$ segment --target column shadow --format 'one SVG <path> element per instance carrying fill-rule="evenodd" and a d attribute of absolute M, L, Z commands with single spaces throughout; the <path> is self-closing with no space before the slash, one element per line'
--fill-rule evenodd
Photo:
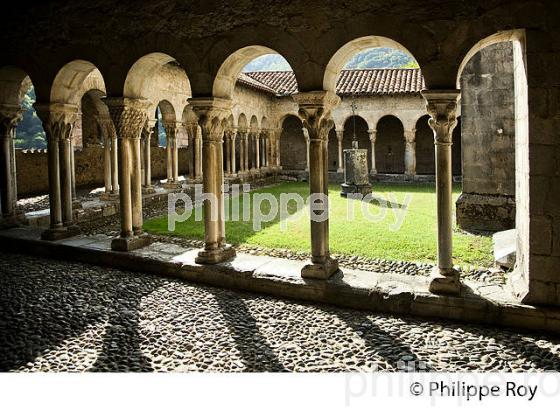
<path fill-rule="evenodd" d="M 246 371 L 253 372 L 283 372 L 287 371 L 267 341 L 258 328 L 256 320 L 250 311 L 245 301 L 241 298 L 215 288 L 208 288 L 215 298 L 219 306 L 221 313 L 224 318 L 241 356 L 242 361 L 246 367 Z"/>

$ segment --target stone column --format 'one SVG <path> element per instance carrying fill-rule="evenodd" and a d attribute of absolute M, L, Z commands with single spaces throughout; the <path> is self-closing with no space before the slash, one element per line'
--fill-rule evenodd
<path fill-rule="evenodd" d="M 249 171 L 249 143 L 250 135 L 247 131 L 244 135 L 244 137 L 243 141 L 245 149 L 244 150 L 244 169 L 246 172 Z"/>
<path fill-rule="evenodd" d="M 225 165 L 226 163 L 225 169 L 225 173 L 227 176 L 231 176 L 232 171 L 231 160 L 231 145 L 230 130 L 225 130 L 224 133 L 224 149 Z"/>
<path fill-rule="evenodd" d="M 308 172 L 309 172 L 310 168 L 310 137 L 306 128 L 304 126 L 304 136 L 306 144 L 306 166 L 305 171 Z"/>
<path fill-rule="evenodd" d="M 240 143 L 239 160 L 239 172 L 243 174 L 246 170 L 245 165 L 245 146 L 246 132 L 242 130 L 238 131 L 238 135 Z"/>
<path fill-rule="evenodd" d="M 200 251 L 196 259 L 196 263 L 207 264 L 214 264 L 232 259 L 235 255 L 235 250 L 225 243 L 225 224 L 223 186 L 224 182 L 223 167 L 223 137 L 226 120 L 231 115 L 231 100 L 216 98 L 192 98 L 189 102 L 198 118 L 202 131 L 204 160 L 203 165 L 203 189 L 205 197 L 204 204 L 205 232 L 205 245 L 204 250 Z"/>
<path fill-rule="evenodd" d="M 79 228 L 73 223 L 72 200 L 72 181 L 71 158 L 70 154 L 71 144 L 70 140 L 73 128 L 78 118 L 78 107 L 74 105 L 55 103 L 51 104 L 34 104 L 38 115 L 41 120 L 47 136 L 48 146 L 49 201 L 50 205 L 50 227 L 42 233 L 42 239 L 49 240 L 56 240 L 79 234 Z"/>
<path fill-rule="evenodd" d="M 147 100 L 124 98 L 107 98 L 106 103 L 118 134 L 119 172 L 119 194 L 121 229 L 120 237 L 112 239 L 111 246 L 113 250 L 122 251 L 128 251 L 145 246 L 150 243 L 148 235 L 142 235 L 142 201 L 140 155 L 140 140 L 142 129 L 146 122 L 147 116 L 146 111 L 150 104 Z"/>
<path fill-rule="evenodd" d="M 276 145 L 276 155 L 277 153 L 276 160 L 276 165 L 278 169 L 281 169 L 281 157 L 280 142 L 282 129 L 281 128 L 277 130 Z"/>
<path fill-rule="evenodd" d="M 336 134 L 338 145 L 338 164 L 337 173 L 343 173 L 344 171 L 343 150 L 343 137 L 344 131 L 342 130 L 336 130 Z"/>
<path fill-rule="evenodd" d="M 415 143 L 416 129 L 404 131 L 405 144 L 405 156 L 404 160 L 405 164 L 405 175 L 412 177 L 416 175 L 416 158 Z"/>
<path fill-rule="evenodd" d="M 177 158 L 178 152 L 177 141 L 178 123 L 171 121 L 164 121 L 163 126 L 165 129 L 167 140 L 166 155 L 167 153 L 167 182 L 163 185 L 167 189 L 174 189 L 181 188 L 178 179 L 178 172 L 177 168 L 178 164 Z"/>
<path fill-rule="evenodd" d="M 268 135 L 267 131 L 263 130 L 262 139 L 262 159 L 263 167 L 268 167 Z"/>
<path fill-rule="evenodd" d="M 103 141 L 104 163 L 104 182 L 105 194 L 109 195 L 112 191 L 111 176 L 111 136 L 108 132 L 106 122 L 111 119 L 99 118 L 97 120 L 102 131 L 103 135 Z"/>
<path fill-rule="evenodd" d="M 118 140 L 115 128 L 111 120 L 111 123 L 109 129 L 111 137 L 110 136 L 111 142 L 111 181 L 112 191 L 111 193 L 116 197 L 119 193 L 118 170 Z"/>
<path fill-rule="evenodd" d="M 460 281 L 459 272 L 453 268 L 452 253 L 452 177 L 451 158 L 452 132 L 457 123 L 456 118 L 457 103 L 460 96 L 460 90 L 426 90 L 421 93 L 426 100 L 427 111 L 430 116 L 429 125 L 433 129 L 435 142 L 437 214 L 438 250 L 438 261 L 431 280 L 429 290 L 434 293 L 451 294 L 460 294 Z"/>
<path fill-rule="evenodd" d="M 197 129 L 195 141 L 195 145 L 196 159 L 195 163 L 196 175 L 197 180 L 201 180 L 203 172 L 202 165 L 202 131 L 200 127 L 200 125 Z"/>
<path fill-rule="evenodd" d="M 308 134 L 309 142 L 309 173 L 310 195 L 319 196 L 311 210 L 311 263 L 302 268 L 302 277 L 307 278 L 327 279 L 338 270 L 338 262 L 330 257 L 329 244 L 328 195 L 328 155 L 327 148 L 329 131 L 335 126 L 331 118 L 331 111 L 341 100 L 336 94 L 326 91 L 296 93 L 293 97 L 299 108 L 298 113 Z"/>
<path fill-rule="evenodd" d="M 76 186 L 75 162 L 75 148 L 74 139 L 75 139 L 73 135 L 71 135 L 70 140 L 70 156 L 71 182 L 72 204 L 72 208 L 80 208 L 81 205 L 77 197 Z"/>
<path fill-rule="evenodd" d="M 143 185 L 142 189 L 144 193 L 151 193 L 155 192 L 155 191 L 151 183 L 151 139 L 155 129 L 156 120 L 148 120 L 145 125 L 143 132 L 143 148 L 144 152 L 143 157 L 143 169 L 144 167 Z"/>
<path fill-rule="evenodd" d="M 259 170 L 261 166 L 260 157 L 260 130 L 254 134 L 255 140 L 255 167 L 258 171 Z"/>
<path fill-rule="evenodd" d="M 5 227 L 17 225 L 16 211 L 17 203 L 17 177 L 15 167 L 15 155 L 14 138 L 17 125 L 22 118 L 22 110 L 20 106 L 14 105 L 0 105 L 0 194 L 2 218 L 1 226 Z"/>
<path fill-rule="evenodd" d="M 368 129 L 368 132 L 371 145 L 371 164 L 370 175 L 376 175 L 377 173 L 376 164 L 375 153 L 375 149 L 376 137 L 377 131 L 372 129 Z"/>
<path fill-rule="evenodd" d="M 234 176 L 237 174 L 236 159 L 236 138 L 237 134 L 236 130 L 232 130 L 230 134 L 230 161 L 231 165 L 230 167 L 231 175 Z"/>
<path fill-rule="evenodd" d="M 181 184 L 179 181 L 179 141 L 178 137 L 179 131 L 182 126 L 182 123 L 178 122 L 176 124 L 176 129 L 177 131 L 173 140 L 173 151 L 172 149 L 173 157 L 173 177 L 175 182 L 178 186 L 178 188 L 181 188 Z"/>

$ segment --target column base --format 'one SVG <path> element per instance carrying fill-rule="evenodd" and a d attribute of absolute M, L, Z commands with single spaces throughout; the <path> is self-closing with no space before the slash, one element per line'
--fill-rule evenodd
<path fill-rule="evenodd" d="M 163 186 L 164 188 L 170 190 L 176 190 L 182 188 L 182 186 L 180 183 L 174 182 L 167 182 L 163 184 Z"/>
<path fill-rule="evenodd" d="M 72 209 L 83 209 L 81 201 L 77 199 L 73 199 L 72 202 Z"/>
<path fill-rule="evenodd" d="M 119 193 L 103 192 L 102 194 L 101 192 L 99 199 L 102 201 L 115 201 L 119 200 Z"/>
<path fill-rule="evenodd" d="M 194 261 L 199 264 L 215 264 L 228 261 L 232 259 L 236 256 L 236 252 L 234 248 L 230 245 L 225 245 L 217 249 L 207 250 L 205 249 L 200 251 Z"/>
<path fill-rule="evenodd" d="M 354 194 L 359 193 L 363 196 L 365 196 L 372 193 L 373 192 L 372 187 L 370 184 L 364 185 L 355 185 L 343 183 L 342 185 L 341 183 L 341 191 L 340 193 L 341 197 L 345 197 L 345 198 L 350 194 Z"/>
<path fill-rule="evenodd" d="M 338 168 L 336 172 L 339 173 L 344 173 L 344 169 L 342 168 Z"/>
<path fill-rule="evenodd" d="M 325 280 L 328 279 L 339 270 L 338 260 L 327 257 L 325 261 L 321 263 L 311 263 L 306 265 L 302 268 L 301 275 L 302 278 L 311 279 L 321 279 Z"/>
<path fill-rule="evenodd" d="M 116 251 L 125 252 L 135 250 L 150 245 L 151 239 L 148 234 L 143 234 L 138 236 L 124 237 L 120 237 L 114 238 L 111 242 L 111 250 Z"/>
<path fill-rule="evenodd" d="M 155 188 L 152 186 L 144 186 L 146 187 L 142 187 L 142 193 L 145 194 L 151 194 L 155 193 Z"/>
<path fill-rule="evenodd" d="M 376 176 L 377 174 L 377 170 L 371 170 L 369 174 L 371 176 Z"/>
<path fill-rule="evenodd" d="M 434 267 L 431 274 L 430 279 L 429 291 L 435 294 L 456 295 L 460 294 L 461 287 L 460 276 L 459 272 L 454 269 L 449 269 L 443 270 L 438 267 Z"/>
<path fill-rule="evenodd" d="M 55 228 L 50 228 L 46 230 L 41 233 L 41 239 L 43 240 L 54 241 L 64 239 L 75 236 L 80 234 L 80 228 L 76 225 L 71 225 L 71 226 Z"/>

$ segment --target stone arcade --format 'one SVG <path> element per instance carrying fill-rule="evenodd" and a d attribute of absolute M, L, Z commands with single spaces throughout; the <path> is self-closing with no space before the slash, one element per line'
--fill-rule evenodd
<path fill-rule="evenodd" d="M 429 284 L 430 292 L 457 297 L 436 299 L 442 303 L 463 297 L 461 278 L 453 266 L 452 222 L 453 142 L 459 116 L 472 115 L 474 101 L 461 99 L 461 76 L 470 60 L 487 47 L 506 42 L 511 48 L 511 76 L 514 83 L 512 119 L 501 130 L 514 135 L 514 150 L 506 142 L 491 149 L 515 154 L 514 168 L 498 177 L 509 182 L 507 188 L 497 183 L 482 190 L 480 180 L 494 177 L 478 169 L 472 178 L 473 162 L 465 161 L 476 153 L 489 155 L 484 146 L 463 145 L 463 176 L 469 188 L 463 201 L 476 202 L 476 195 L 500 198 L 490 214 L 504 206 L 511 226 L 514 194 L 517 264 L 509 278 L 509 291 L 519 303 L 560 306 L 560 235 L 558 154 L 560 30 L 557 5 L 544 1 L 514 0 L 491 7 L 484 1 L 447 1 L 436 7 L 433 2 L 397 0 L 390 11 L 381 13 L 380 1 L 359 1 L 339 8 L 317 0 L 290 5 L 297 18 L 289 17 L 283 4 L 267 1 L 255 3 L 248 14 L 245 2 L 188 5 L 189 12 L 176 10 L 177 5 L 162 8 L 158 17 L 168 25 L 154 25 L 154 16 L 139 7 L 132 24 L 129 15 L 135 5 L 115 5 L 112 19 L 96 21 L 83 30 L 83 23 L 91 21 L 91 8 L 104 7 L 78 2 L 56 9 L 49 5 L 38 6 L 26 17 L 42 23 L 32 35 L 20 28 L 21 14 L 8 15 L 3 29 L 0 80 L 2 216 L 5 226 L 21 220 L 15 213 L 16 179 L 27 172 L 26 167 L 16 167 L 13 139 L 22 95 L 32 81 L 37 95 L 36 109 L 47 134 L 48 189 L 51 221 L 42 238 L 49 241 L 77 234 L 75 192 L 79 177 L 75 170 L 82 154 L 74 153 L 80 121 L 82 146 L 90 144 L 92 132 L 99 137 L 97 165 L 88 177 L 104 184 L 106 200 L 118 199 L 121 229 L 111 248 L 125 252 L 148 245 L 150 239 L 142 230 L 144 200 L 153 193 L 152 179 L 166 175 L 166 192 L 181 189 L 183 172 L 188 182 L 202 181 L 205 193 L 215 194 L 217 202 L 205 201 L 205 244 L 196 256 L 197 263 L 211 265 L 240 258 L 228 244 L 224 221 L 222 185 L 226 179 L 247 181 L 305 170 L 311 193 L 328 193 L 329 171 L 338 176 L 344 171 L 342 156 L 351 95 L 362 93 L 364 128 L 368 134 L 371 175 L 402 174 L 404 179 L 419 178 L 418 131 L 425 121 L 433 131 L 437 196 L 437 267 Z M 422 69 L 385 70 L 346 71 L 342 68 L 353 54 L 371 47 L 391 47 L 412 54 Z M 329 248 L 329 219 L 311 223 L 311 260 L 301 269 L 301 277 L 327 280 L 340 269 Z M 284 55 L 294 73 L 241 73 L 243 67 L 258 56 L 273 53 Z M 294 116 L 306 156 L 284 158 L 291 146 L 281 143 Z M 159 106 L 167 139 L 165 153 L 154 145 L 155 111 Z M 387 149 L 381 127 L 394 127 L 402 137 Z M 466 126 L 487 121 L 484 110 L 476 110 Z M 158 153 L 161 166 L 154 172 L 154 153 Z M 92 117 L 99 126 L 87 129 Z M 280 86 L 264 76 L 279 78 Z M 390 77 L 376 84 L 374 78 Z M 463 141 L 470 134 L 463 128 Z M 123 24 L 112 28 L 113 20 Z"/>

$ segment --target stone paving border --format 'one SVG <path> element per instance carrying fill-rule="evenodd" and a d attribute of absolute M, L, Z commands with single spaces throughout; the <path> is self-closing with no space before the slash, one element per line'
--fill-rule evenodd
<path fill-rule="evenodd" d="M 110 251 L 111 238 L 105 235 L 81 236 L 52 242 L 39 240 L 41 230 L 28 227 L 19 227 L 0 231 L 0 244 L 4 250 L 82 262 L 128 270 L 182 278 L 190 282 L 255 292 L 295 299 L 379 312 L 456 320 L 466 322 L 560 333 L 560 309 L 525 305 L 516 302 L 506 287 L 473 281 L 465 281 L 460 297 L 440 296 L 428 293 L 428 278 L 394 274 L 384 274 L 346 269 L 326 281 L 300 278 L 300 270 L 305 262 L 262 256 L 257 256 L 240 253 L 233 261 L 216 265 L 199 265 L 193 262 L 198 250 L 160 242 L 156 242 L 145 248 L 126 253 Z"/>

